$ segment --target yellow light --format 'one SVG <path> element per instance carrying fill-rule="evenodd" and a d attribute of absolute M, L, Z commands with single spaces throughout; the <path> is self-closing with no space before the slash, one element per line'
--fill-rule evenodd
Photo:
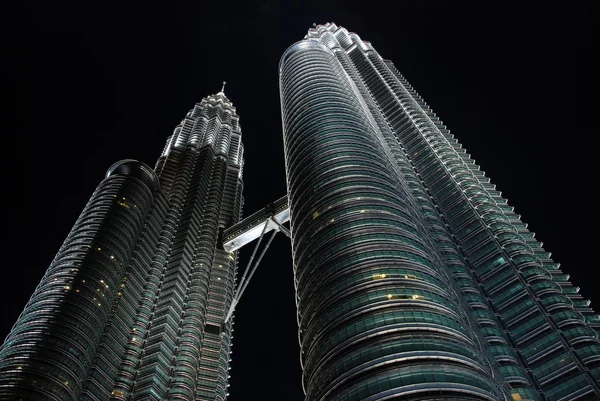
<path fill-rule="evenodd" d="M 65 286 L 64 288 L 65 290 L 69 290 L 72 288 L 69 286 Z"/>
<path fill-rule="evenodd" d="M 392 294 L 388 294 L 387 297 L 388 299 L 392 299 L 393 295 Z"/>
<path fill-rule="evenodd" d="M 101 251 L 101 248 L 99 247 L 96 249 L 99 251 Z"/>
<path fill-rule="evenodd" d="M 109 257 L 112 259 L 114 259 L 114 256 L 112 255 Z"/>
<path fill-rule="evenodd" d="M 386 274 L 381 274 L 381 278 L 385 278 L 386 276 Z"/>
<path fill-rule="evenodd" d="M 512 396 L 513 400 L 516 401 L 522 401 L 522 398 L 520 394 L 518 393 L 513 393 Z"/>

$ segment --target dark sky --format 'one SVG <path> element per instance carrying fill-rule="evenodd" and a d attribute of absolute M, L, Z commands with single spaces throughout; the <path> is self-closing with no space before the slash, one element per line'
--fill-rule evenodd
<path fill-rule="evenodd" d="M 302 39 L 311 24 L 332 21 L 370 41 L 384 58 L 390 59 L 447 125 L 537 235 L 587 297 L 600 302 L 594 277 L 597 267 L 595 228 L 599 226 L 595 192 L 597 184 L 596 114 L 591 98 L 592 70 L 591 8 L 537 6 L 494 2 L 484 8 L 429 1 L 302 2 L 302 6 L 267 0 L 241 2 L 166 2 L 160 7 L 124 2 L 112 7 L 103 2 L 66 4 L 59 2 L 28 3 L 14 16 L 23 22 L 13 34 L 11 50 L 4 59 L 11 87 L 16 87 L 19 112 L 20 153 L 3 145 L 3 151 L 18 161 L 4 166 L 4 176 L 16 180 L 7 196 L 4 254 L 4 291 L 0 292 L 2 311 L 0 338 L 5 337 L 93 191 L 112 162 L 131 157 L 153 166 L 173 128 L 201 97 L 217 92 L 226 79 L 226 93 L 238 109 L 245 147 L 245 215 L 286 194 L 277 72 L 279 57 L 287 47 Z M 237 308 L 230 400 L 302 400 L 290 245 L 283 236 L 275 240 Z M 244 268 L 251 249 L 244 249 L 240 268 Z"/>

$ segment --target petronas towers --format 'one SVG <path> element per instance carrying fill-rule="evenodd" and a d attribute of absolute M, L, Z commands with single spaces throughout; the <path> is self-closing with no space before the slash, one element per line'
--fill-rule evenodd
<path fill-rule="evenodd" d="M 305 401 L 402 400 L 508 400 L 563 401 L 600 399 L 600 318 L 476 164 L 389 60 L 384 60 L 367 41 L 331 23 L 310 28 L 306 37 L 286 50 L 278 65 L 288 194 L 273 205 L 241 222 L 243 153 L 241 130 L 235 108 L 222 91 L 202 100 L 187 114 L 168 141 L 154 169 L 133 159 L 114 163 L 92 196 L 0 350 L 0 400 L 223 400 L 227 398 L 233 310 L 239 298 L 237 248 L 273 229 L 291 236 Z M 247 398 L 261 400 L 260 393 Z"/>

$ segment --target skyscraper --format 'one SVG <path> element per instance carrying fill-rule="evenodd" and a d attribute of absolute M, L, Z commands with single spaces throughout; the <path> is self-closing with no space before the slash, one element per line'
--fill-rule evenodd
<path fill-rule="evenodd" d="M 220 245 L 222 230 L 241 219 L 243 150 L 239 120 L 233 105 L 222 92 L 204 99 L 191 110 L 169 138 L 154 170 L 136 160 L 123 160 L 113 165 L 90 199 L 0 350 L 0 400 L 222 400 L 226 398 L 232 323 L 222 324 L 234 294 L 237 254 L 223 250 Z"/>
<path fill-rule="evenodd" d="M 306 37 L 283 53 L 279 68 L 286 168 L 305 401 L 375 400 L 399 397 L 409 400 L 596 400 L 600 398 L 600 318 L 538 242 L 495 187 L 389 60 L 384 60 L 369 43 L 330 22 L 310 29 Z"/>

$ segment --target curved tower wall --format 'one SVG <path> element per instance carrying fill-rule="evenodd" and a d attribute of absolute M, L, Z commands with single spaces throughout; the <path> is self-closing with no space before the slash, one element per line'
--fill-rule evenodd
<path fill-rule="evenodd" d="M 0 350 L 0 399 L 25 399 L 74 400 L 81 394 L 83 383 L 94 363 L 94 354 L 102 341 L 101 334 L 109 319 L 113 306 L 121 296 L 120 286 L 135 250 L 136 242 L 143 228 L 146 216 L 153 205 L 156 177 L 150 168 L 134 161 L 126 161 L 112 167 L 108 175 L 99 185 L 73 227 Z"/>
<path fill-rule="evenodd" d="M 546 252 L 467 153 L 391 63 L 381 58 L 369 43 L 343 28 L 330 23 L 311 28 L 304 40 L 288 49 L 280 64 L 280 86 L 296 280 L 305 390 L 310 400 L 334 394 L 341 399 L 363 399 L 373 393 L 386 394 L 381 388 L 359 389 L 374 364 L 386 355 L 371 353 L 372 357 L 337 366 L 338 359 L 353 358 L 353 351 L 361 348 L 361 340 L 332 346 L 333 350 L 321 357 L 310 344 L 319 341 L 319 334 L 335 337 L 336 317 L 349 323 L 380 308 L 383 301 L 374 297 L 348 306 L 344 300 L 380 285 L 397 290 L 415 287 L 413 273 L 404 274 L 414 281 L 385 283 L 393 278 L 388 272 L 369 276 L 372 267 L 362 261 L 366 253 L 362 219 L 370 212 L 379 219 L 389 219 L 390 210 L 370 205 L 360 205 L 351 215 L 353 204 L 340 193 L 356 193 L 354 201 L 365 202 L 364 192 L 375 196 L 382 174 L 397 191 L 391 195 L 392 203 L 404 206 L 405 218 L 442 280 L 444 292 L 432 291 L 436 296 L 459 296 L 452 307 L 475 337 L 474 343 L 480 358 L 489 361 L 488 373 L 515 400 L 557 400 L 592 399 L 600 395 L 600 349 L 598 339 L 600 319 Z M 375 228 L 381 237 L 379 245 L 368 245 L 380 249 L 392 249 L 395 243 L 415 247 L 414 239 L 408 236 L 406 226 L 392 228 L 393 236 L 384 236 L 389 229 Z M 341 258 L 352 255 L 356 261 L 329 269 L 329 258 Z M 364 284 L 349 284 L 343 278 L 352 271 L 363 275 Z M 312 378 L 332 369 L 337 373 L 324 380 L 325 391 Z M 386 362 L 389 371 L 404 357 L 400 352 Z M 402 383 L 387 391 L 396 394 L 412 393 Z M 343 205 L 331 204 L 330 191 L 343 200 Z M 408 373 L 423 385 L 428 379 Z M 417 399 L 428 399 L 424 390 Z M 418 351 L 429 350 L 422 343 Z M 396 300 L 390 293 L 390 305 Z M 355 338 L 365 336 L 356 331 Z M 323 217 L 325 224 L 316 224 Z"/>

